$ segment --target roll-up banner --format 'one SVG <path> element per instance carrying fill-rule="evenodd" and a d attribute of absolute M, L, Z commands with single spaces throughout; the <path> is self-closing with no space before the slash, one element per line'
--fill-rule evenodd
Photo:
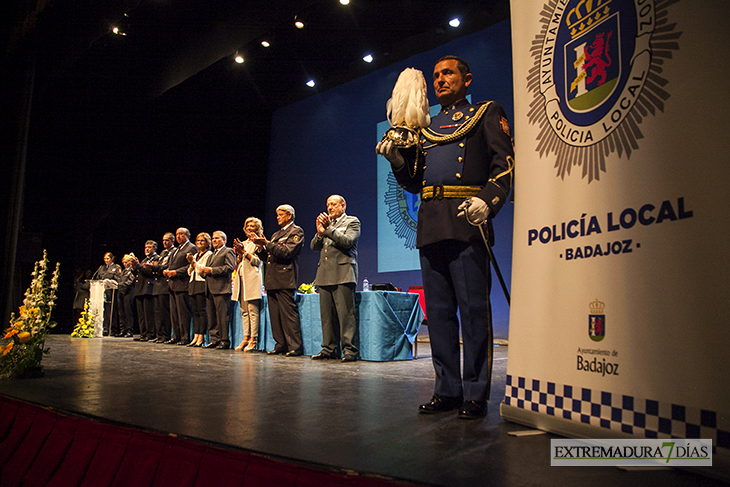
<path fill-rule="evenodd" d="M 672 0 L 513 0 L 511 13 L 514 69 L 516 168 L 513 266 L 507 385 L 501 412 L 505 419 L 572 437 L 710 438 L 716 448 L 714 469 L 730 463 L 730 257 L 730 115 L 730 57 L 722 54 L 730 42 L 730 2 Z"/>

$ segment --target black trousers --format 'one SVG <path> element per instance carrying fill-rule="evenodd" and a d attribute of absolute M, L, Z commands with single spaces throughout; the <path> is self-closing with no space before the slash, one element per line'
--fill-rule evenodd
<path fill-rule="evenodd" d="M 129 334 L 133 334 L 135 326 L 135 297 L 133 292 L 126 293 L 118 293 L 119 326 L 119 333 L 123 335 Z"/>
<path fill-rule="evenodd" d="M 174 291 L 170 291 L 170 313 L 172 329 L 175 339 L 186 342 L 190 340 L 191 305 L 189 295 L 187 290 L 182 292 Z"/>
<path fill-rule="evenodd" d="M 229 309 L 231 294 L 214 294 L 208 293 L 206 297 L 207 314 L 210 339 L 212 343 L 219 342 L 228 345 L 230 344 L 229 335 Z"/>
<path fill-rule="evenodd" d="M 170 294 L 164 294 L 154 295 L 155 332 L 157 337 L 163 340 L 169 340 L 171 335 L 170 312 Z"/>
<path fill-rule="evenodd" d="M 190 295 L 190 299 L 193 318 L 193 325 L 194 333 L 202 335 L 206 333 L 207 329 L 207 320 L 206 295 L 203 293 Z"/>
<path fill-rule="evenodd" d="M 141 295 L 135 297 L 137 312 L 137 317 L 139 325 L 140 336 L 143 336 L 149 339 L 155 339 L 155 323 L 154 300 L 152 295 Z"/>
<path fill-rule="evenodd" d="M 268 303 L 272 333 L 272 335 L 276 343 L 275 351 L 282 353 L 293 351 L 297 352 L 302 350 L 302 341 L 298 309 L 294 299 L 294 289 L 283 289 L 281 290 L 267 290 Z"/>

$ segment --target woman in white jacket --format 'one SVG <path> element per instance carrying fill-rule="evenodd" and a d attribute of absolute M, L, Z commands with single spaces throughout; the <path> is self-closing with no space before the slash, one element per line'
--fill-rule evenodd
<path fill-rule="evenodd" d="M 251 236 L 263 236 L 263 226 L 260 218 L 250 217 L 245 220 L 243 229 L 248 237 L 244 242 L 235 239 L 233 244 L 237 257 L 237 266 L 233 284 L 232 300 L 238 300 L 240 304 L 244 337 L 242 342 L 234 350 L 250 352 L 258 349 L 259 321 L 259 315 L 261 307 L 262 292 L 262 262 L 258 255 L 260 250 L 257 245 L 253 243 Z"/>

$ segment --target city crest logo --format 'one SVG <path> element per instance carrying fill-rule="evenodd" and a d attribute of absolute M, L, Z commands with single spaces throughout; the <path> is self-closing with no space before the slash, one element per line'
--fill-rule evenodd
<path fill-rule="evenodd" d="M 591 340 L 598 342 L 605 338 L 606 330 L 605 303 L 597 299 L 590 303 L 589 306 L 590 311 L 588 323 L 588 334 Z"/>
<path fill-rule="evenodd" d="M 545 4 L 540 14 L 541 31 L 536 37 L 530 52 L 536 63 L 527 76 L 527 86 L 534 98 L 528 117 L 531 124 L 541 126 L 536 149 L 542 157 L 552 153 L 556 155 L 556 176 L 565 179 L 577 165 L 582 168 L 582 177 L 591 181 L 600 179 L 600 172 L 606 172 L 606 156 L 613 153 L 629 158 L 643 137 L 640 127 L 645 118 L 664 110 L 664 104 L 671 96 L 666 89 L 669 81 L 662 76 L 665 65 L 679 47 L 678 40 L 681 34 L 670 20 L 668 8 L 673 2 L 662 2 L 658 8 L 654 0 L 552 0 Z"/>

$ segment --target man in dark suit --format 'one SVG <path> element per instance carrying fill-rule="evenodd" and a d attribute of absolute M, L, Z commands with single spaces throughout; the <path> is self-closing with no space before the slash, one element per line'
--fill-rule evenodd
<path fill-rule="evenodd" d="M 207 266 L 203 268 L 201 273 L 205 276 L 207 289 L 206 298 L 210 343 L 203 348 L 209 348 L 226 349 L 230 348 L 229 331 L 229 308 L 232 289 L 232 273 L 235 267 L 235 252 L 232 248 L 226 247 L 227 235 L 221 231 L 217 231 L 212 234 L 213 253 L 209 258 Z"/>
<path fill-rule="evenodd" d="M 303 351 L 298 309 L 294 299 L 294 294 L 297 287 L 298 275 L 298 257 L 301 251 L 303 244 L 304 233 L 302 228 L 294 224 L 295 210 L 291 205 L 281 205 L 276 209 L 277 221 L 281 228 L 273 234 L 270 241 L 263 236 L 249 235 L 250 239 L 262 248 L 266 255 L 265 288 L 267 292 L 269 312 L 273 338 L 276 342 L 275 348 L 267 353 L 271 355 L 278 354 L 285 354 L 290 357 L 302 355 Z"/>
<path fill-rule="evenodd" d="M 190 230 L 182 227 L 177 229 L 175 236 L 179 245 L 172 254 L 169 260 L 167 269 L 163 270 L 163 275 L 168 278 L 170 297 L 170 310 L 171 322 L 174 336 L 168 343 L 182 345 L 188 345 L 190 337 L 191 306 L 188 291 L 189 276 L 187 272 L 188 266 L 187 254 L 195 254 L 197 250 L 194 244 L 190 243 Z"/>
<path fill-rule="evenodd" d="M 172 233 L 168 232 L 163 235 L 163 250 L 156 261 L 143 264 L 141 272 L 154 278 L 153 290 L 156 338 L 150 341 L 157 343 L 165 343 L 169 341 L 171 333 L 170 314 L 170 298 L 168 280 L 163 274 L 163 271 L 167 269 L 171 255 L 175 249 L 174 245 L 175 237 Z"/>
<path fill-rule="evenodd" d="M 327 200 L 327 213 L 321 213 L 316 220 L 317 233 L 310 243 L 311 250 L 320 252 L 320 258 L 314 283 L 319 287 L 320 312 L 323 338 L 321 351 L 311 358 L 315 360 L 336 358 L 341 343 L 342 361 L 349 362 L 357 360 L 358 350 L 354 343 L 356 332 L 355 305 L 355 290 L 358 272 L 357 255 L 357 245 L 360 235 L 360 222 L 358 218 L 345 214 L 346 202 L 341 195 L 332 195 Z"/>
<path fill-rule="evenodd" d="M 144 274 L 144 264 L 155 262 L 160 258 L 156 252 L 157 244 L 154 240 L 148 240 L 145 244 L 145 257 L 141 262 L 135 257 L 131 262 L 133 272 L 136 278 L 134 287 L 134 291 L 140 335 L 133 340 L 145 342 L 156 339 L 154 308 L 153 288 L 154 278 L 149 274 Z"/>
<path fill-rule="evenodd" d="M 417 228 L 417 247 L 419 251 L 436 383 L 431 401 L 419 406 L 419 413 L 430 414 L 459 409 L 459 419 L 477 419 L 486 416 L 491 383 L 493 344 L 489 296 L 491 278 L 483 231 L 492 238 L 491 220 L 507 201 L 511 187 L 514 156 L 509 124 L 503 108 L 495 102 L 472 104 L 466 100 L 466 92 L 473 79 L 468 64 L 456 56 L 446 56 L 438 60 L 433 71 L 433 87 L 443 110 L 431 119 L 429 127 L 421 129 L 416 150 L 401 151 L 392 140 L 381 141 L 375 150 L 389 160 L 398 183 L 407 191 L 421 196 Z M 463 340 L 463 375 L 461 369 L 459 335 L 460 323 Z"/>
<path fill-rule="evenodd" d="M 110 252 L 104 253 L 104 263 L 94 274 L 93 279 L 103 280 L 105 288 L 104 299 L 103 333 L 105 336 L 118 334 L 118 311 L 115 305 L 117 282 L 121 275 L 121 268 L 118 264 L 114 263 L 114 255 Z"/>

